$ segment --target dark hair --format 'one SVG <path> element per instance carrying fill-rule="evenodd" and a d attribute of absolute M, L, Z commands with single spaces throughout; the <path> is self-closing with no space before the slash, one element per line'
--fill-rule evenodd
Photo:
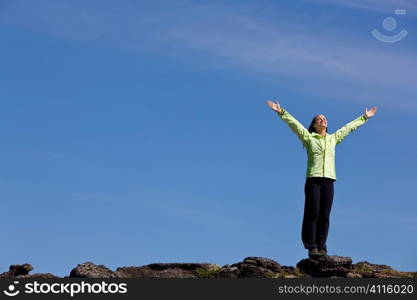
<path fill-rule="evenodd" d="M 315 132 L 317 133 L 316 129 L 313 125 L 315 122 L 315 120 L 318 115 L 314 117 L 313 118 L 308 129 L 309 132 L 311 133 Z M 328 132 L 328 127 L 326 127 L 326 132 Z M 305 146 L 303 143 L 303 148 L 305 148 Z"/>

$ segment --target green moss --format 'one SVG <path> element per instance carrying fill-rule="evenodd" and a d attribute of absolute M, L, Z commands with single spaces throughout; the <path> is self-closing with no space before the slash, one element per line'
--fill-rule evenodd
<path fill-rule="evenodd" d="M 307 275 L 301 271 L 297 266 L 295 269 L 295 275 L 298 277 L 308 277 L 308 275 Z"/>
<path fill-rule="evenodd" d="M 355 272 L 361 274 L 368 274 L 373 272 L 373 271 L 368 264 L 364 263 L 359 263 L 355 265 Z"/>
<path fill-rule="evenodd" d="M 385 271 L 382 273 L 391 277 L 408 278 L 417 278 L 417 272 L 403 272 L 392 270 L 388 270 L 390 271 Z"/>
<path fill-rule="evenodd" d="M 295 271 L 293 272 L 284 271 L 277 273 L 267 273 L 266 276 L 268 278 L 287 278 L 287 276 L 291 276 L 292 275 L 296 277 L 297 278 L 308 277 L 308 275 L 304 274 L 299 268 L 295 268 Z"/>
<path fill-rule="evenodd" d="M 282 273 L 277 273 L 269 272 L 265 274 L 265 277 L 268 278 L 282 278 L 281 274 L 284 274 Z"/>
<path fill-rule="evenodd" d="M 417 272 L 402 272 L 391 269 L 386 269 L 378 271 L 373 270 L 368 264 L 364 263 L 359 263 L 355 265 L 355 272 L 360 274 L 362 275 L 377 274 L 381 276 L 382 275 L 389 277 L 406 278 L 416 278 L 417 276 Z"/>
<path fill-rule="evenodd" d="M 217 278 L 221 269 L 221 267 L 215 267 L 208 269 L 202 268 L 198 268 L 196 269 L 197 275 L 200 278 Z"/>

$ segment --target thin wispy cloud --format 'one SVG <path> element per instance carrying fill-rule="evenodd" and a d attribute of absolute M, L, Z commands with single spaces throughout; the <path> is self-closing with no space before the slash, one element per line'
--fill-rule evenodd
<path fill-rule="evenodd" d="M 279 23 L 259 18 L 253 18 L 222 9 L 221 13 L 212 10 L 210 15 L 222 16 L 214 19 L 206 18 L 202 15 L 198 18 L 198 22 L 191 20 L 182 21 L 166 30 L 160 37 L 193 49 L 223 58 L 225 64 L 258 72 L 264 72 L 281 76 L 289 76 L 295 80 L 302 80 L 304 88 L 320 85 L 324 88 L 320 91 L 334 97 L 363 98 L 364 91 L 356 94 L 348 88 L 342 89 L 345 83 L 357 84 L 368 90 L 370 97 L 377 98 L 390 106 L 393 96 L 397 99 L 395 107 L 411 108 L 417 108 L 413 96 L 417 89 L 417 69 L 410 66 L 417 66 L 417 56 L 406 48 L 398 45 L 397 49 L 388 48 L 382 43 L 375 40 L 370 35 L 364 38 L 346 30 L 323 28 L 315 32 L 307 25 L 303 28 L 286 22 Z M 216 7 L 204 8 L 206 11 L 211 9 L 216 11 Z"/>
<path fill-rule="evenodd" d="M 338 77 L 357 81 L 372 82 L 413 87 L 417 82 L 414 76 L 408 76 L 400 80 L 381 73 L 384 69 L 394 73 L 405 71 L 417 75 L 414 70 L 409 70 L 409 66 L 417 64 L 417 56 L 403 51 L 403 53 L 385 52 L 379 44 L 367 47 L 363 44 L 373 44 L 371 36 L 368 41 L 353 37 L 337 37 L 333 31 L 323 30 L 318 34 L 311 33 L 307 28 L 304 33 L 289 26 L 278 24 L 267 24 L 261 25 L 262 21 L 256 25 L 256 20 L 247 19 L 245 24 L 242 17 L 231 14 L 226 17 L 222 26 L 213 26 L 220 20 L 208 20 L 177 25 L 173 26 L 160 37 L 183 45 L 188 48 L 193 48 L 224 57 L 229 61 L 238 65 L 263 71 L 307 77 L 313 75 L 326 75 L 330 78 Z M 343 42 L 346 38 L 350 42 Z"/>
<path fill-rule="evenodd" d="M 214 60 L 216 67 L 239 69 L 262 76 L 291 79 L 295 82 L 301 82 L 304 89 L 308 92 L 313 91 L 328 97 L 363 102 L 364 97 L 378 99 L 380 105 L 392 105 L 392 98 L 396 98 L 395 108 L 417 109 L 417 104 L 414 98 L 417 88 L 417 57 L 412 49 L 408 49 L 405 43 L 397 43 L 394 48 L 374 39 L 365 27 L 360 34 L 352 30 L 336 26 L 330 28 L 317 19 L 312 23 L 311 17 L 300 15 L 296 23 L 292 17 L 252 16 L 244 9 L 215 4 L 189 4 L 179 9 L 169 9 L 157 12 L 129 3 L 118 11 L 108 10 L 105 5 L 98 10 L 94 7 L 66 1 L 57 3 L 45 2 L 44 6 L 26 6 L 26 11 L 20 14 L 21 22 L 30 24 L 60 37 L 98 43 L 107 47 L 120 47 L 135 51 L 139 51 L 152 49 L 170 56 L 187 58 L 199 68 L 204 67 L 211 68 Z M 338 5 L 374 9 L 375 1 L 365 0 L 341 0 Z M 390 1 L 379 1 L 376 9 L 390 7 Z M 398 3 L 408 8 L 414 5 L 409 1 L 403 0 Z M 210 57 L 210 63 L 205 64 L 204 59 L 198 59 L 202 55 Z M 190 56 L 193 52 L 198 55 L 194 58 Z M 16 8 L 20 2 L 16 1 Z"/>

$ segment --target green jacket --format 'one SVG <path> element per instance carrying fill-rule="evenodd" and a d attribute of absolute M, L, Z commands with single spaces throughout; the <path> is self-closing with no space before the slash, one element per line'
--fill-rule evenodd
<path fill-rule="evenodd" d="M 311 133 L 289 113 L 284 110 L 282 114 L 277 113 L 283 121 L 285 121 L 306 147 L 308 159 L 307 166 L 306 177 L 327 177 L 336 180 L 335 155 L 335 151 L 336 145 L 340 143 L 349 133 L 355 130 L 360 126 L 364 124 L 368 119 L 366 115 L 362 115 L 344 126 L 332 134 L 327 133 L 324 137 L 314 132 Z"/>

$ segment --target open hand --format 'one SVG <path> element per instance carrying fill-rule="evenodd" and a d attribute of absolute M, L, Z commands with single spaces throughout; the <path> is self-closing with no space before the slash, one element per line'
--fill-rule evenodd
<path fill-rule="evenodd" d="M 370 118 L 374 116 L 375 115 L 377 111 L 377 107 L 373 106 L 375 107 L 372 107 L 369 111 L 366 107 L 365 112 L 366 117 Z"/>
<path fill-rule="evenodd" d="M 275 111 L 279 113 L 281 113 L 281 109 L 280 105 L 278 101 L 274 102 L 270 100 L 268 100 L 267 103 L 270 108 Z"/>

